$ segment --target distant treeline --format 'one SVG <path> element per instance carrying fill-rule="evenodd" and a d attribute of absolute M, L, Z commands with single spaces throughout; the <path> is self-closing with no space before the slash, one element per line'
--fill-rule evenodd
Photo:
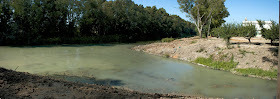
<path fill-rule="evenodd" d="M 100 0 L 0 0 L 0 45 L 23 45 L 46 44 L 61 44 L 66 43 L 70 44 L 93 43 L 120 42 L 130 42 L 150 40 L 156 40 L 167 37 L 173 37 L 173 38 L 190 35 L 195 35 L 196 33 L 193 24 L 180 18 L 179 16 L 169 14 L 162 8 L 157 9 L 155 6 L 151 7 L 143 7 L 143 5 L 139 5 L 130 0 L 116 0 L 112 1 Z"/>

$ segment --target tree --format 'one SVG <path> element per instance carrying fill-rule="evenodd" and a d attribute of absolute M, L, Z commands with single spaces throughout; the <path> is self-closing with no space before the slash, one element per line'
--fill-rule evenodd
<path fill-rule="evenodd" d="M 271 41 L 271 45 L 273 45 L 273 41 L 276 41 L 274 40 L 279 39 L 279 23 L 278 25 L 275 21 L 271 21 L 271 24 L 270 29 L 268 29 L 264 28 L 264 21 L 262 21 L 258 20 L 258 22 L 261 28 L 261 33 L 262 35 L 265 39 L 269 39 Z"/>
<path fill-rule="evenodd" d="M 251 38 L 256 36 L 257 30 L 256 32 L 255 25 L 249 24 L 243 26 L 242 25 L 238 26 L 238 32 L 239 36 L 246 37 L 244 38 L 248 39 L 248 40 L 251 45 Z"/>
<path fill-rule="evenodd" d="M 221 27 L 215 28 L 213 30 L 214 33 L 218 33 L 220 36 L 221 37 L 226 41 L 227 45 L 230 45 L 230 41 L 231 37 L 236 36 L 237 35 L 236 30 L 237 32 L 237 25 L 235 24 L 223 24 Z"/>
<path fill-rule="evenodd" d="M 168 14 L 164 8 L 148 7 L 145 8 L 141 5 L 136 4 L 131 0 L 113 0 L 109 1 L 105 0 L 0 0 L 0 44 L 13 44 L 22 45 L 45 44 L 54 44 L 83 42 L 84 43 L 128 42 L 132 42 L 146 40 L 158 40 L 167 37 L 179 37 L 183 35 L 189 35 L 194 34 L 194 24 L 184 20 L 178 16 Z"/>
<path fill-rule="evenodd" d="M 211 19 L 212 20 L 214 18 L 223 18 L 228 16 L 228 13 L 226 13 L 227 11 L 224 5 L 224 0 L 177 0 L 182 10 L 183 11 L 187 13 L 187 17 L 191 17 L 190 18 L 194 23 L 195 24 L 199 34 L 200 38 L 202 38 L 202 31 L 204 27 L 207 22 L 212 23 Z M 221 12 L 223 13 L 221 17 L 218 15 L 222 13 Z M 215 20 L 214 22 L 216 22 Z"/>
<path fill-rule="evenodd" d="M 227 10 L 227 9 L 224 4 L 225 0 L 217 0 L 216 4 L 215 5 L 214 4 L 215 8 L 210 16 L 209 22 L 207 22 L 207 27 L 208 25 L 206 36 L 207 37 L 210 35 L 210 31 L 214 28 L 221 26 L 222 24 L 226 22 L 224 19 L 225 18 L 229 16 L 230 15 L 228 11 Z"/>
<path fill-rule="evenodd" d="M 11 4 L 11 1 L 9 0 L 0 0 L 0 44 L 8 41 L 9 39 L 13 38 L 13 34 L 12 31 L 13 33 L 12 26 L 13 24 L 11 19 L 13 15 Z"/>

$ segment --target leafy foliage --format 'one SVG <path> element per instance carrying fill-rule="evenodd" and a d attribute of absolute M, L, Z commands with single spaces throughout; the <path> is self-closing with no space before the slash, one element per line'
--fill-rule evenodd
<path fill-rule="evenodd" d="M 0 45 L 19 45 L 42 44 L 82 43 L 109 42 L 130 42 L 150 40 L 159 40 L 166 37 L 177 37 L 195 35 L 194 25 L 190 22 L 185 21 L 178 16 L 168 14 L 163 8 L 149 7 L 144 7 L 141 5 L 136 4 L 131 0 L 116 0 L 112 1 L 100 0 L 0 0 L 1 4 L 0 5 Z"/>
<path fill-rule="evenodd" d="M 270 28 L 271 29 L 268 29 L 264 28 L 264 21 L 258 20 L 258 23 L 262 29 L 261 30 L 262 36 L 266 39 L 267 39 L 271 40 L 271 44 L 273 44 L 273 40 L 274 41 L 277 39 L 279 39 L 279 24 L 278 24 L 274 21 L 270 21 L 272 22 Z"/>
<path fill-rule="evenodd" d="M 181 10 L 187 13 L 187 17 L 191 17 L 190 18 L 194 23 L 196 26 L 199 36 L 202 37 L 202 34 L 203 30 L 208 30 L 208 33 L 205 32 L 206 36 L 206 38 L 209 34 L 210 29 L 220 26 L 220 25 L 226 21 L 223 19 L 229 16 L 229 11 L 228 13 L 227 9 L 224 4 L 225 0 L 177 0 L 178 4 L 179 3 Z M 208 24 L 208 27 L 205 27 L 206 24 Z"/>
<path fill-rule="evenodd" d="M 227 43 L 228 46 L 230 43 L 230 38 L 237 35 L 238 31 L 237 33 L 238 27 L 238 25 L 236 24 L 223 24 L 222 26 L 217 28 L 213 29 L 214 34 L 218 35 L 220 37 L 224 38 L 224 39 Z"/>
<path fill-rule="evenodd" d="M 240 25 L 238 28 L 238 34 L 236 35 L 243 37 L 244 37 L 249 40 L 249 43 L 251 43 L 251 38 L 256 36 L 257 32 L 255 28 L 255 25 L 249 24 L 244 26 Z"/>

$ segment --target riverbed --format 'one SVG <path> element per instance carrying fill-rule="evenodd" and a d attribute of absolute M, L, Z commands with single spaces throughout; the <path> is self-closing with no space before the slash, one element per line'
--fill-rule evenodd
<path fill-rule="evenodd" d="M 129 49 L 137 44 L 104 44 L 102 45 L 73 45 L 51 46 L 14 47 L 4 46 L 0 47 L 0 66 L 18 71 L 27 72 L 34 74 L 56 77 L 71 81 L 93 84 L 99 84 L 117 87 L 134 90 L 142 92 L 159 93 L 166 93 L 186 95 L 194 95 L 210 97 L 237 98 L 273 98 L 276 94 L 276 88 L 277 86 L 276 81 L 265 80 L 256 78 L 252 78 L 234 75 L 228 72 L 208 69 L 200 66 L 183 61 L 155 56 Z"/>

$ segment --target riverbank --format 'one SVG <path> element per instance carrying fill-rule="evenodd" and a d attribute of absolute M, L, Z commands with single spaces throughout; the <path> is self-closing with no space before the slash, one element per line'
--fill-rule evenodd
<path fill-rule="evenodd" d="M 225 41 L 219 38 L 201 39 L 197 37 L 193 37 L 191 38 L 184 38 L 175 40 L 171 42 L 160 42 L 143 45 L 136 46 L 132 48 L 137 51 L 141 51 L 160 56 L 173 58 L 187 61 L 192 62 L 199 63 L 205 67 L 214 68 L 212 69 L 226 70 L 223 68 L 218 68 L 211 66 L 205 66 L 207 65 L 196 61 L 199 58 L 206 58 L 204 59 L 210 58 L 217 63 L 235 61 L 233 62 L 237 62 L 237 65 L 230 69 L 226 71 L 230 71 L 235 74 L 254 77 L 272 80 L 276 80 L 277 74 L 274 74 L 274 72 L 277 67 L 278 46 L 270 46 L 269 41 L 262 38 L 251 38 L 252 44 L 249 44 L 247 39 L 242 38 L 238 37 L 235 37 L 230 40 L 231 44 L 230 46 L 227 46 Z M 270 70 L 272 76 L 267 76 L 264 74 L 258 74 L 263 71 L 266 72 L 267 70 L 270 74 Z M 221 66 L 216 66 L 219 67 Z"/>
<path fill-rule="evenodd" d="M 103 98 L 110 99 L 125 99 L 127 98 L 132 99 L 136 99 L 145 98 L 143 99 L 152 98 L 159 98 L 164 99 L 173 98 L 171 99 L 178 98 L 191 98 L 202 99 L 201 97 L 189 96 L 184 96 L 165 94 L 160 94 L 154 93 L 156 94 L 148 93 L 142 93 L 135 91 L 128 90 L 105 86 L 91 84 L 87 84 L 77 83 L 60 80 L 50 78 L 46 76 L 40 76 L 34 75 L 24 72 L 18 72 L 0 67 L 0 98 L 55 98 L 53 99 L 60 98 L 68 98 L 66 99 L 75 98 L 80 98 L 101 99 L 105 99 Z"/>

